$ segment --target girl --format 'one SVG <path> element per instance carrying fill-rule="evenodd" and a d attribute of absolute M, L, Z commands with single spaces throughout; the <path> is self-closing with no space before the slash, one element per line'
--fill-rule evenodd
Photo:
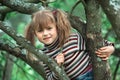
<path fill-rule="evenodd" d="M 32 42 L 34 45 L 34 40 L 33 36 L 35 35 L 38 39 L 38 40 L 44 44 L 44 48 L 42 50 L 45 54 L 56 60 L 59 65 L 63 64 L 64 68 L 65 71 L 68 76 L 71 80 L 93 80 L 92 76 L 92 72 L 91 61 L 88 53 L 86 50 L 85 42 L 83 38 L 80 33 L 76 32 L 71 32 L 72 28 L 68 19 L 67 20 L 67 15 L 62 11 L 58 9 L 59 10 L 50 11 L 52 10 L 42 10 L 37 12 L 32 15 L 32 19 L 31 23 L 28 28 L 26 38 Z M 114 47 L 112 46 L 107 46 L 102 48 L 95 52 L 99 55 L 97 56 L 101 57 L 105 61 L 114 50 Z M 59 80 L 55 73 L 50 70 L 46 64 L 44 66 L 45 68 L 47 80 Z M 108 53 L 103 55 L 102 54 L 102 53 Z"/>

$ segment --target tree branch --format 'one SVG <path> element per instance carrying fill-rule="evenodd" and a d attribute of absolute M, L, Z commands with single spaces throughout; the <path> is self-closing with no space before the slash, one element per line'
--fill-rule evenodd
<path fill-rule="evenodd" d="M 39 0 L 23 0 L 24 2 L 31 3 L 39 3 L 41 1 Z"/>
<path fill-rule="evenodd" d="M 100 7 L 97 1 L 95 0 L 86 0 L 86 2 L 87 6 L 85 12 L 86 10 L 87 22 L 87 32 L 86 30 L 87 34 L 87 48 L 90 52 L 92 54 L 90 54 L 92 58 L 91 57 L 93 64 L 92 62 L 93 66 L 94 80 L 111 80 L 111 78 L 110 69 L 108 64 L 107 61 L 104 61 L 100 59 L 100 58 L 96 56 L 95 51 L 101 47 L 103 46 L 103 39 L 101 35 L 101 12 Z"/>
<path fill-rule="evenodd" d="M 114 74 L 113 80 L 116 80 L 117 71 L 118 71 L 120 64 L 120 57 L 119 60 L 115 69 Z"/>
<path fill-rule="evenodd" d="M 70 12 L 70 15 L 72 15 L 73 11 L 76 7 L 81 1 L 82 0 L 78 0 L 72 8 Z"/>
<path fill-rule="evenodd" d="M 19 45 L 23 48 L 27 49 L 27 50 L 33 54 L 39 59 L 42 61 L 43 61 L 43 63 L 47 64 L 50 69 L 56 73 L 57 76 L 58 74 L 59 79 L 62 80 L 69 80 L 69 79 L 66 74 L 64 70 L 60 68 L 56 62 L 52 59 L 50 58 L 46 55 L 40 50 L 36 49 L 32 44 L 22 37 L 17 34 L 16 33 L 14 30 L 7 26 L 4 26 L 6 25 L 1 22 L 0 23 L 0 29 L 2 30 L 14 39 L 17 43 Z"/>
<path fill-rule="evenodd" d="M 120 49 L 115 49 L 115 52 L 111 55 L 113 55 L 120 58 Z"/>
<path fill-rule="evenodd" d="M 87 37 L 85 36 L 86 34 L 86 27 L 87 27 L 85 22 L 82 21 L 79 17 L 70 15 L 69 18 L 70 22 L 72 27 L 78 31 L 85 39 Z"/>
<path fill-rule="evenodd" d="M 0 13 L 5 14 L 3 13 L 8 13 L 12 11 L 11 9 L 5 6 L 0 6 Z"/>
<path fill-rule="evenodd" d="M 36 4 L 30 3 L 25 3 L 24 1 L 18 0 L 9 0 L 5 1 L 7 0 L 2 0 L 1 3 L 6 6 L 12 9 L 13 10 L 23 13 L 28 14 L 30 14 L 39 10 L 40 10 L 41 6 Z"/>
<path fill-rule="evenodd" d="M 40 62 L 38 61 L 32 61 L 29 59 L 30 60 L 27 59 L 25 54 L 22 54 L 22 50 L 18 47 L 14 46 L 16 47 L 13 47 L 8 44 L 4 44 L 2 43 L 6 43 L 1 41 L 0 42 L 0 50 L 2 50 L 6 51 L 10 54 L 18 58 L 19 58 L 25 62 L 29 65 L 37 72 L 45 79 L 46 79 L 45 76 L 44 69 L 42 65 L 38 63 Z M 14 45 L 13 43 L 12 45 Z M 36 65 L 37 65 L 37 66 L 36 67 Z"/>
<path fill-rule="evenodd" d="M 120 21 L 119 23 L 120 19 L 120 1 L 119 0 L 113 1 L 115 0 L 98 0 L 100 4 L 107 16 L 109 20 L 112 25 L 113 29 L 115 32 L 119 40 L 120 40 L 120 34 L 119 36 L 120 32 L 119 29 L 120 31 Z"/>

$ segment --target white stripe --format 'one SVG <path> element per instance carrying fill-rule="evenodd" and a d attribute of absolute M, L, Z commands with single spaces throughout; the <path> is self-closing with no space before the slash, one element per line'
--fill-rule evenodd
<path fill-rule="evenodd" d="M 71 64 L 65 68 L 67 69 L 70 68 L 72 66 L 72 68 L 70 69 L 67 72 L 70 72 L 71 70 L 73 70 L 74 67 L 76 67 L 76 65 L 78 65 L 80 61 L 81 62 L 84 59 L 85 55 L 81 59 L 79 59 L 83 55 L 84 52 L 79 53 L 80 55 L 78 55 L 78 57 L 73 62 L 71 62 Z M 78 63 L 74 65 L 74 66 L 72 66 L 76 62 Z M 71 61 L 72 61 L 72 60 Z M 82 66 L 82 65 L 81 65 Z"/>
<path fill-rule="evenodd" d="M 70 69 L 73 71 L 67 75 L 70 75 L 68 76 L 75 74 L 77 75 L 78 72 L 80 72 L 81 72 L 85 69 L 88 64 L 88 61 L 89 57 L 85 57 L 87 58 L 84 60 L 85 61 L 80 64 L 82 65 L 80 66 L 78 67 L 74 70 Z M 83 68 L 80 67 L 83 65 L 83 64 L 87 64 L 84 66 L 83 67 Z M 81 68 L 81 70 L 79 71 L 77 70 L 79 70 L 79 68 Z"/>
<path fill-rule="evenodd" d="M 85 50 L 86 48 L 85 42 L 82 36 L 80 35 L 78 35 L 78 43 L 80 47 L 80 50 Z"/>
<path fill-rule="evenodd" d="M 74 54 L 73 56 L 72 54 L 72 58 L 71 58 L 68 57 L 71 57 L 70 55 L 66 56 L 66 58 L 67 60 L 64 62 L 68 63 L 71 62 L 74 58 L 74 56 L 75 58 L 78 53 L 79 55 L 77 58 L 78 58 L 83 55 L 83 51 L 79 53 L 79 52 L 74 53 Z M 69 59 L 67 59 L 67 58 L 69 58 Z M 73 63 L 74 63 L 74 62 L 73 61 Z M 71 64 L 72 66 L 72 63 Z M 70 65 L 69 64 L 69 66 L 70 66 Z"/>

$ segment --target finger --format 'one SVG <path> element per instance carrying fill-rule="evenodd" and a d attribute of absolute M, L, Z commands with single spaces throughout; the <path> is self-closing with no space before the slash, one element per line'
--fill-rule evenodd
<path fill-rule="evenodd" d="M 64 63 L 64 61 L 60 61 L 58 60 L 57 62 L 59 66 Z"/>
<path fill-rule="evenodd" d="M 62 53 L 58 54 L 58 56 L 65 56 L 63 55 L 65 54 Z"/>
<path fill-rule="evenodd" d="M 102 49 L 99 49 L 95 51 L 99 52 L 102 51 L 100 50 Z"/>
<path fill-rule="evenodd" d="M 106 50 L 96 51 L 99 52 L 101 54 L 108 54 L 109 52 L 107 49 Z"/>
<path fill-rule="evenodd" d="M 58 63 L 58 64 L 60 67 L 62 63 Z"/>
<path fill-rule="evenodd" d="M 59 61 L 64 61 L 64 57 L 57 57 L 56 60 Z"/>
<path fill-rule="evenodd" d="M 102 54 L 98 51 L 95 51 L 96 54 Z"/>
<path fill-rule="evenodd" d="M 101 47 L 100 50 L 104 50 L 108 48 L 105 46 L 106 47 Z"/>
<path fill-rule="evenodd" d="M 59 60 L 64 60 L 64 56 L 57 56 L 56 58 Z"/>
<path fill-rule="evenodd" d="M 109 56 L 107 55 L 102 55 L 104 54 L 101 55 L 97 55 L 97 56 L 102 58 L 107 57 Z"/>
<path fill-rule="evenodd" d="M 103 53 L 108 52 L 108 49 L 101 49 L 100 51 L 100 49 L 96 52 L 99 52 Z"/>
<path fill-rule="evenodd" d="M 106 52 L 102 52 L 96 51 L 95 53 L 98 55 L 106 55 Z"/>
<path fill-rule="evenodd" d="M 65 63 L 58 63 L 59 66 L 63 65 Z"/>
<path fill-rule="evenodd" d="M 62 57 L 63 58 L 57 57 L 56 60 L 58 64 L 64 63 L 64 58 Z"/>

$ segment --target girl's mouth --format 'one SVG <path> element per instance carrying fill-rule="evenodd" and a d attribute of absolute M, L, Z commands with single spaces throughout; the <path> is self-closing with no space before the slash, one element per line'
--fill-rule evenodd
<path fill-rule="evenodd" d="M 51 38 L 49 37 L 45 37 L 47 38 L 43 38 L 43 40 L 49 40 Z"/>

